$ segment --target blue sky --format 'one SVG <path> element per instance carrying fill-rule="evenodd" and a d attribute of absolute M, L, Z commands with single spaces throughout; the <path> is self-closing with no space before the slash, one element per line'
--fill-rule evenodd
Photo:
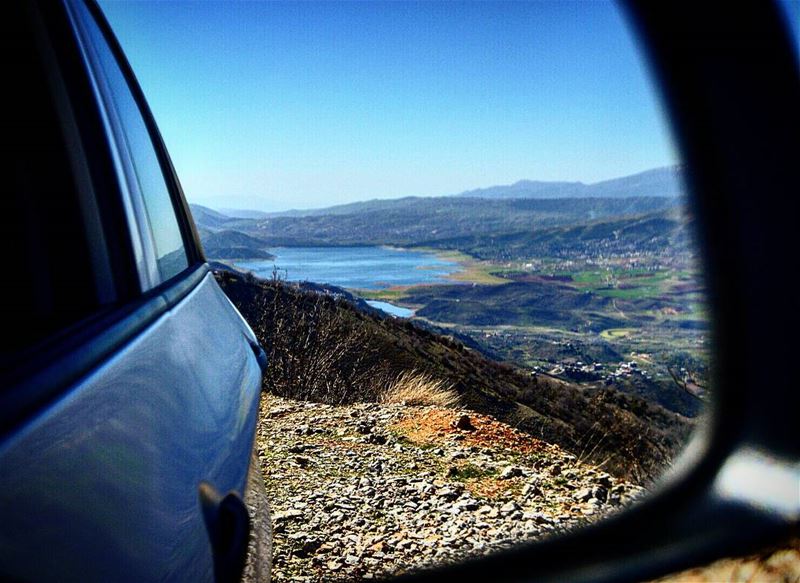
<path fill-rule="evenodd" d="M 128 56 L 152 108 L 190 201 L 212 206 L 272 210 L 318 207 L 358 200 L 416 195 L 441 195 L 524 179 L 597 181 L 677 162 L 667 127 L 637 44 L 616 6 L 607 2 L 423 3 L 130 2 L 102 0 L 102 6 Z"/>

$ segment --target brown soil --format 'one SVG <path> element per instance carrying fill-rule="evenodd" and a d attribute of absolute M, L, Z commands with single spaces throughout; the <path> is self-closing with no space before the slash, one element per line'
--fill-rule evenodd
<path fill-rule="evenodd" d="M 501 480 L 494 477 L 487 477 L 468 480 L 465 485 L 468 490 L 477 496 L 491 499 L 504 498 L 510 495 L 518 495 L 521 488 L 521 479 Z"/>
<path fill-rule="evenodd" d="M 469 419 L 475 430 L 465 430 L 457 429 L 456 424 L 462 413 L 446 410 L 423 409 L 412 411 L 389 428 L 403 435 L 413 442 L 420 445 L 435 445 L 449 439 L 461 439 L 464 444 L 491 449 L 502 447 L 504 451 L 514 451 L 518 453 L 527 454 L 545 451 L 552 446 L 496 420 L 489 416 L 470 412 Z"/>

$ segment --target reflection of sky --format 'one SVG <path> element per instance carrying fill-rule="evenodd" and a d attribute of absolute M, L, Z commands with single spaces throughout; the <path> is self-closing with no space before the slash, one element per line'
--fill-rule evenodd
<path fill-rule="evenodd" d="M 311 247 L 307 248 L 273 248 L 268 251 L 277 257 L 273 260 L 248 261 L 237 263 L 239 267 L 251 270 L 261 277 L 271 278 L 274 267 L 278 269 L 278 276 L 293 281 L 310 281 L 357 289 L 377 289 L 443 281 L 446 276 L 460 269 L 457 263 L 439 258 L 431 253 L 376 247 Z"/>
<path fill-rule="evenodd" d="M 160 259 L 181 248 L 183 243 L 171 201 L 155 151 L 142 117 L 121 72 L 109 51 L 101 49 L 106 45 L 99 30 L 94 26 L 90 26 L 86 29 L 92 37 L 109 87 L 114 96 L 114 105 L 125 131 L 125 137 L 135 165 L 139 187 L 143 195 L 146 209 L 154 236 L 157 255 Z M 182 268 L 187 264 L 184 259 Z M 87 15 L 87 22 L 92 22 Z"/>
<path fill-rule="evenodd" d="M 555 2 L 461 3 L 101 2 L 141 82 L 191 201 L 212 206 L 260 208 L 266 210 L 317 207 L 369 198 L 445 194 L 523 179 L 597 181 L 675 162 L 675 158 L 636 43 L 613 2 Z"/>
<path fill-rule="evenodd" d="M 793 37 L 795 52 L 798 58 L 800 58 L 800 0 L 779 0 L 778 4 L 782 9 L 783 14 Z"/>

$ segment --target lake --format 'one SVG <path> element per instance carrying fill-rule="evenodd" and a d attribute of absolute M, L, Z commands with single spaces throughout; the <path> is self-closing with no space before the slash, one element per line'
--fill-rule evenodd
<path fill-rule="evenodd" d="M 414 310 L 395 305 L 388 302 L 372 300 L 367 300 L 366 303 L 372 307 L 397 317 L 408 318 L 414 315 Z"/>
<path fill-rule="evenodd" d="M 307 281 L 329 284 L 350 289 L 379 290 L 393 287 L 446 282 L 446 276 L 462 270 L 457 262 L 441 258 L 431 252 L 384 247 L 279 247 L 266 250 L 277 257 L 273 260 L 255 260 L 236 262 L 237 266 L 252 271 L 259 277 L 271 279 L 274 267 L 279 270 L 278 275 L 290 281 Z"/>

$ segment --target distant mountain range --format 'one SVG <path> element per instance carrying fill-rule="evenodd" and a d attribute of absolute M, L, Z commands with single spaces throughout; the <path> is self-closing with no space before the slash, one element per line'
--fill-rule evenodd
<path fill-rule="evenodd" d="M 274 259 L 274 256 L 265 250 L 269 243 L 239 231 L 227 229 L 213 231 L 201 226 L 199 230 L 202 245 L 207 257 L 214 259 Z"/>
<path fill-rule="evenodd" d="M 273 213 L 258 210 L 231 208 L 221 208 L 217 210 L 226 216 L 231 218 L 254 219 L 264 219 L 277 213 L 271 212 Z"/>
<path fill-rule="evenodd" d="M 422 246 L 462 250 L 477 257 L 506 260 L 505 254 L 514 248 L 515 256 L 545 245 L 552 246 L 565 239 L 585 239 L 587 233 L 553 232 L 552 241 L 539 238 L 549 229 L 622 219 L 630 219 L 672 211 L 677 205 L 677 199 L 664 197 L 548 199 L 502 199 L 462 198 L 450 196 L 410 198 L 367 202 L 331 208 L 328 214 L 321 212 L 303 216 L 282 215 L 264 219 L 223 219 L 201 207 L 191 205 L 207 255 L 212 258 L 256 258 L 270 247 L 291 246 L 320 246 L 377 245 Z M 623 227 L 617 224 L 608 234 Z"/>
<path fill-rule="evenodd" d="M 618 219 L 632 220 L 647 215 L 658 220 L 635 225 L 644 233 L 641 241 L 617 224 L 612 228 L 627 236 L 614 239 L 614 246 L 654 244 L 669 245 L 665 234 L 680 225 L 669 213 L 680 205 L 681 173 L 680 167 L 666 167 L 589 185 L 578 182 L 545 182 L 521 181 L 513 185 L 479 189 L 451 196 L 368 200 L 320 209 L 274 213 L 229 209 L 230 215 L 198 205 L 190 205 L 208 257 L 215 259 L 270 259 L 269 247 L 286 246 L 397 245 L 458 249 L 478 257 L 500 260 L 540 253 L 543 248 L 570 247 L 565 241 L 583 241 L 579 247 L 595 245 L 584 231 L 553 231 L 549 229 L 601 222 L 603 227 L 593 227 L 592 233 L 599 233 Z M 641 225 L 658 226 L 652 234 Z"/>
<path fill-rule="evenodd" d="M 269 244 L 262 240 L 239 230 L 231 229 L 230 226 L 240 219 L 236 219 L 204 206 L 191 204 L 190 207 L 206 257 L 212 260 L 255 259 L 273 259 L 275 256 L 266 251 Z"/>
<path fill-rule="evenodd" d="M 542 199 L 583 198 L 677 197 L 683 194 L 682 171 L 680 166 L 670 166 L 648 170 L 640 173 L 590 184 L 579 182 L 556 182 L 521 180 L 513 184 L 488 187 L 466 191 L 457 195 L 461 197 L 499 199 L 529 198 Z"/>
<path fill-rule="evenodd" d="M 521 199 L 625 198 L 675 198 L 683 195 L 682 168 L 676 165 L 652 169 L 631 175 L 588 184 L 582 182 L 521 180 L 511 185 L 500 185 L 470 190 L 447 197 L 424 197 L 414 196 L 392 199 L 373 199 L 314 209 L 295 209 L 286 211 L 272 212 L 250 209 L 222 208 L 216 210 L 196 204 L 191 205 L 195 220 L 199 223 L 216 228 L 233 219 L 266 219 L 276 217 L 295 217 L 350 214 L 381 209 L 403 207 L 423 200 L 452 198 Z"/>

